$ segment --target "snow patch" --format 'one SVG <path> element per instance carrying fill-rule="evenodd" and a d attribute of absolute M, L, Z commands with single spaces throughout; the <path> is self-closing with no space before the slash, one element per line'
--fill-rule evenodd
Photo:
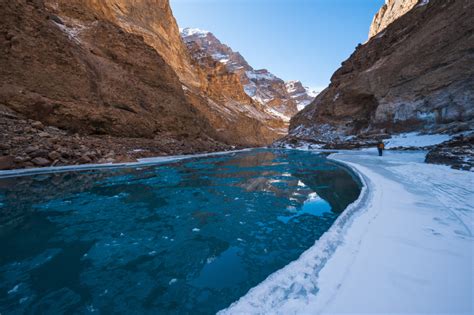
<path fill-rule="evenodd" d="M 246 71 L 246 73 L 247 77 L 251 80 L 269 80 L 271 81 L 277 79 L 276 76 L 269 72 L 260 70 L 252 71 Z"/>
<path fill-rule="evenodd" d="M 282 113 L 279 112 L 272 108 L 268 107 L 266 107 L 265 110 L 266 111 L 273 116 L 275 116 L 279 118 L 285 122 L 289 122 L 291 118 L 287 116 Z"/>
<path fill-rule="evenodd" d="M 199 37 L 205 37 L 211 32 L 197 28 L 192 28 L 188 27 L 186 28 L 180 28 L 180 32 L 182 37 L 198 36 Z"/>
<path fill-rule="evenodd" d="M 408 133 L 401 134 L 394 136 L 386 141 L 386 148 L 405 147 L 425 147 L 440 144 L 451 139 L 453 137 L 449 135 L 441 134 L 423 135 L 416 132 Z"/>
<path fill-rule="evenodd" d="M 430 0 L 421 0 L 419 4 L 418 3 L 417 7 L 421 7 L 426 5 L 429 4 Z"/>
<path fill-rule="evenodd" d="M 305 100 L 303 101 L 298 103 L 297 106 L 298 111 L 301 111 L 302 110 L 310 104 L 311 104 L 311 101 L 307 100 Z"/>
<path fill-rule="evenodd" d="M 57 27 L 67 35 L 69 39 L 77 43 L 81 43 L 80 37 L 79 36 L 81 32 L 87 28 L 85 25 L 81 24 L 78 21 L 72 20 L 69 22 L 74 26 L 70 26 L 65 24 L 61 24 L 54 21 L 53 22 Z"/>

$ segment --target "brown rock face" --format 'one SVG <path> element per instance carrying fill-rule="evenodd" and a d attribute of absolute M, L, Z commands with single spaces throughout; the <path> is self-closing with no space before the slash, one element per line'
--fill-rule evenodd
<path fill-rule="evenodd" d="M 29 118 L 73 132 L 98 135 L 105 134 L 120 137 L 154 138 L 158 137 L 185 138 L 192 142 L 199 138 L 206 139 L 216 135 L 206 119 L 187 100 L 178 76 L 157 51 L 144 42 L 140 36 L 131 34 L 104 18 L 100 10 L 94 11 L 100 2 L 88 1 L 50 1 L 0 0 L 0 46 L 2 50 L 0 57 L 0 103 Z"/>
<path fill-rule="evenodd" d="M 370 28 L 369 35 L 369 39 L 381 32 L 389 25 L 397 19 L 405 14 L 415 6 L 420 0 L 386 0 L 386 2 L 374 17 L 373 21 Z M 426 0 L 421 3 L 427 2 Z"/>
<path fill-rule="evenodd" d="M 210 61 L 198 62 L 190 56 L 188 51 L 181 38 L 177 25 L 170 8 L 168 0 L 107 0 L 103 1 L 93 0 L 61 0 L 57 1 L 47 0 L 48 9 L 60 17 L 68 17 L 83 24 L 92 23 L 96 20 L 105 21 L 118 27 L 127 33 L 134 34 L 143 39 L 146 44 L 155 49 L 165 62 L 177 74 L 182 85 L 185 89 L 186 102 L 192 104 L 194 110 L 211 123 L 213 129 L 219 131 L 215 136 L 227 143 L 234 145 L 257 146 L 270 143 L 277 138 L 287 133 L 288 122 L 265 112 L 260 113 L 259 106 L 252 103 L 251 99 L 247 96 L 236 74 Z M 236 61 L 245 62 L 241 56 L 236 56 Z M 177 93 L 182 94 L 182 90 Z"/>
<path fill-rule="evenodd" d="M 58 0 L 46 0 L 51 9 L 73 16 L 77 14 L 77 7 L 87 7 L 89 13 L 88 19 L 94 19 L 99 18 L 110 22 L 118 26 L 129 33 L 139 35 L 147 44 L 155 49 L 163 58 L 168 65 L 172 67 L 182 81 L 188 84 L 194 85 L 198 84 L 196 74 L 192 68 L 184 45 L 180 37 L 178 26 L 170 8 L 169 0 Z M 84 14 L 81 13 L 79 17 L 84 18 Z"/>
<path fill-rule="evenodd" d="M 217 131 L 220 137 L 230 144 L 246 146 L 259 146 L 269 144 L 287 133 L 287 127 L 286 122 L 267 113 L 264 109 L 262 105 L 252 100 L 245 92 L 238 75 L 232 73 L 223 65 L 210 58 L 204 58 L 194 64 L 198 71 L 201 82 L 201 88 L 186 87 L 186 95 L 193 105 L 209 120 L 211 124 Z"/>
<path fill-rule="evenodd" d="M 319 95 L 312 104 L 295 116 L 291 121 L 290 134 L 293 138 L 331 141 L 344 138 L 349 135 L 417 130 L 422 131 L 430 131 L 448 123 L 474 120 L 474 2 L 469 0 L 431 0 L 429 3 L 417 6 L 388 26 L 383 34 L 372 38 L 368 43 L 359 46 L 352 55 L 332 77 L 330 86 Z"/>

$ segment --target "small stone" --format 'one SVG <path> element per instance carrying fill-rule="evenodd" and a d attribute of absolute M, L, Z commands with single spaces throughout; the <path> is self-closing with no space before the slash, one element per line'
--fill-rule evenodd
<path fill-rule="evenodd" d="M 29 155 L 33 158 L 40 157 L 44 158 L 48 157 L 48 151 L 46 150 L 41 149 L 37 149 L 34 151 L 29 153 Z"/>
<path fill-rule="evenodd" d="M 53 151 L 49 153 L 48 156 L 51 160 L 58 160 L 61 156 L 61 154 L 59 152 Z"/>
<path fill-rule="evenodd" d="M 23 163 L 27 161 L 32 160 L 28 157 L 21 156 L 17 156 L 14 158 L 14 162 L 18 164 Z"/>
<path fill-rule="evenodd" d="M 43 122 L 42 124 L 40 121 L 34 121 L 31 125 L 32 127 L 37 129 L 41 130 L 45 129 L 44 128 Z"/>
<path fill-rule="evenodd" d="M 38 147 L 30 146 L 26 148 L 25 151 L 26 154 L 29 154 L 38 150 Z"/>
<path fill-rule="evenodd" d="M 12 156 L 1 156 L 0 159 L 0 170 L 6 170 L 11 169 L 15 166 L 14 159 Z"/>
<path fill-rule="evenodd" d="M 87 164 L 92 162 L 92 161 L 87 155 L 83 155 L 79 158 L 78 162 L 81 164 Z"/>
<path fill-rule="evenodd" d="M 50 137 L 50 134 L 46 132 L 40 132 L 38 135 L 39 137 L 44 138 Z"/>
<path fill-rule="evenodd" d="M 48 17 L 49 19 L 53 21 L 57 24 L 64 25 L 64 23 L 62 19 L 56 15 L 52 14 L 51 13 Z"/>
<path fill-rule="evenodd" d="M 41 167 L 50 165 L 52 163 L 49 160 L 41 157 L 37 157 L 33 159 L 32 162 L 33 163 L 38 166 L 42 166 Z"/>
<path fill-rule="evenodd" d="M 34 167 L 34 164 L 31 162 L 26 162 L 22 165 L 26 168 L 30 168 Z"/>

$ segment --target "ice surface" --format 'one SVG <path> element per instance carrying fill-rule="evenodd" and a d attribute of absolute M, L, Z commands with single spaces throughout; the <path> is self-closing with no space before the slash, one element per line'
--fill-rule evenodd
<path fill-rule="evenodd" d="M 211 314 L 227 306 L 269 275 L 294 260 L 328 229 L 346 205 L 357 199 L 360 190 L 357 182 L 343 166 L 311 152 L 263 149 L 194 158 L 175 158 L 172 163 L 134 166 L 110 169 L 105 168 L 61 173 L 45 173 L 28 176 L 0 179 L 0 194 L 3 232 L 0 236 L 0 276 L 0 313 L 29 313 L 88 313 L 90 306 L 99 313 L 178 313 Z"/>
<path fill-rule="evenodd" d="M 378 157 L 375 150 L 337 153 L 333 158 L 345 162 L 362 174 L 366 189 L 359 199 L 342 214 L 329 231 L 296 261 L 276 272 L 227 309 L 221 314 L 286 314 L 355 313 L 360 314 L 401 313 L 417 313 L 474 314 L 473 297 L 473 266 L 474 244 L 473 231 L 474 173 L 453 170 L 446 166 L 423 164 L 424 153 L 409 153 L 389 152 L 382 158 Z"/>

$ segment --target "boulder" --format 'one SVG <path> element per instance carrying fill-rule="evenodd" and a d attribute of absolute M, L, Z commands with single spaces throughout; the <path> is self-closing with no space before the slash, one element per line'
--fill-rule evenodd
<path fill-rule="evenodd" d="M 31 161 L 34 165 L 42 167 L 49 166 L 51 163 L 48 159 L 40 157 L 37 157 L 31 160 Z"/>
<path fill-rule="evenodd" d="M 42 124 L 40 121 L 33 121 L 35 122 L 31 123 L 31 127 L 32 127 L 39 130 L 43 130 L 44 128 L 43 122 Z"/>
<path fill-rule="evenodd" d="M 53 160 L 53 161 L 58 159 L 62 156 L 61 155 L 60 153 L 56 151 L 53 151 L 48 154 L 49 159 Z"/>
<path fill-rule="evenodd" d="M 12 156 L 0 156 L 0 170 L 6 170 L 14 168 L 15 164 L 14 159 Z"/>

